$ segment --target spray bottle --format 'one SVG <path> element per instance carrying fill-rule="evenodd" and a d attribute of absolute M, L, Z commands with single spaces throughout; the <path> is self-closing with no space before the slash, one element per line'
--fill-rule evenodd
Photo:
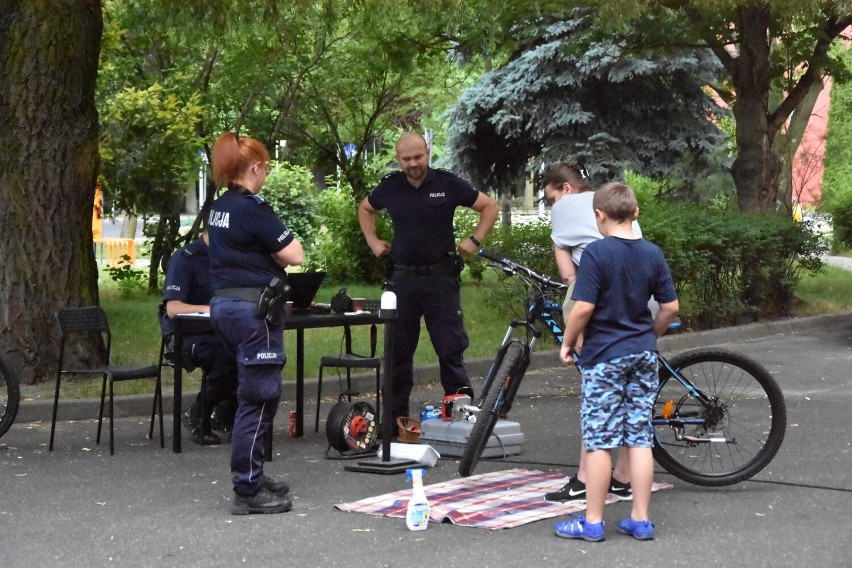
<path fill-rule="evenodd" d="M 423 488 L 422 476 L 425 470 L 418 468 L 410 468 L 406 470 L 408 475 L 407 480 L 412 482 L 412 496 L 408 504 L 406 515 L 406 524 L 408 529 L 412 531 L 424 530 L 428 527 L 428 523 L 430 514 L 430 507 Z"/>

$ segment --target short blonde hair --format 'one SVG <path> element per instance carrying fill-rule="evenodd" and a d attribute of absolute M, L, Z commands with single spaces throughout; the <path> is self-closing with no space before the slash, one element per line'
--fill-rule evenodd
<path fill-rule="evenodd" d="M 634 192 L 628 185 L 620 182 L 610 182 L 603 185 L 596 190 L 593 200 L 593 209 L 600 210 L 608 217 L 618 223 L 621 223 L 632 220 L 638 205 Z"/>

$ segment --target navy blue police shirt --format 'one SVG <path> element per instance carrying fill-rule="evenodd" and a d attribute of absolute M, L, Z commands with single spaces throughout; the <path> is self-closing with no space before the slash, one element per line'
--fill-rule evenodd
<path fill-rule="evenodd" d="M 455 210 L 459 206 L 472 207 L 478 196 L 478 191 L 467 182 L 447 170 L 428 168 L 426 176 L 419 188 L 413 187 L 403 172 L 397 171 L 385 175 L 377 186 L 368 196 L 368 201 L 375 210 L 386 209 L 393 223 L 393 234 L 391 246 L 391 258 L 398 265 L 418 266 L 439 264 L 447 261 L 448 253 L 455 252 L 456 246 L 453 222 Z"/>
<path fill-rule="evenodd" d="M 175 300 L 194 305 L 209 305 L 211 297 L 208 246 L 201 237 L 176 252 L 170 258 L 166 274 L 163 298 L 164 301 Z"/>
<path fill-rule="evenodd" d="M 273 278 L 287 278 L 284 270 L 270 257 L 288 245 L 296 238 L 278 217 L 270 205 L 262 198 L 239 186 L 227 190 L 212 204 L 207 226 L 209 235 L 211 286 L 214 290 L 231 287 L 259 287 L 268 285 Z"/>

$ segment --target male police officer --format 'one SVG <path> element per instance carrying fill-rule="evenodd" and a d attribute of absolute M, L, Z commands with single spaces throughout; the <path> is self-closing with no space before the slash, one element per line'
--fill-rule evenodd
<path fill-rule="evenodd" d="M 396 159 L 402 170 L 387 174 L 373 191 L 360 204 L 358 213 L 360 226 L 368 245 L 377 257 L 390 256 L 393 263 L 393 290 L 397 296 L 397 319 L 394 340 L 392 419 L 409 415 L 409 396 L 413 387 L 413 357 L 419 340 L 421 316 L 424 320 L 439 361 L 441 382 L 446 395 L 460 393 L 474 394 L 462 359 L 469 342 L 464 326 L 460 298 L 460 258 L 475 254 L 495 223 L 499 208 L 492 199 L 449 171 L 428 167 L 429 150 L 423 138 L 414 132 L 401 135 L 396 145 Z M 454 211 L 459 206 L 469 207 L 480 213 L 479 222 L 472 235 L 456 243 L 453 224 Z M 381 239 L 376 234 L 375 214 L 386 208 L 393 224 L 392 244 Z"/>
<path fill-rule="evenodd" d="M 227 436 L 232 426 L 236 407 L 237 369 L 234 357 L 228 353 L 221 341 L 212 329 L 207 333 L 193 334 L 185 337 L 183 343 L 183 360 L 188 368 L 202 367 L 206 376 L 204 387 L 189 411 L 189 429 L 193 441 L 201 445 L 213 445 L 221 443 L 220 436 L 210 432 L 211 412 L 216 412 L 216 427 Z M 206 229 L 203 236 L 174 253 L 169 262 L 165 282 L 163 298 L 166 303 L 166 314 L 170 319 L 181 313 L 209 312 L 209 305 L 211 296 L 207 239 Z M 162 322 L 168 333 L 169 322 Z M 202 405 L 206 411 L 202 416 Z"/>

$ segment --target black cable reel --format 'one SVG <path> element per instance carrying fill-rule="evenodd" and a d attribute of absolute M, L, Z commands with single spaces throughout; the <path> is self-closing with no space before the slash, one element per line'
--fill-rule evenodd
<path fill-rule="evenodd" d="M 375 452 L 378 444 L 378 423 L 375 410 L 369 403 L 361 401 L 353 403 L 343 399 L 358 395 L 358 393 L 343 392 L 338 396 L 338 401 L 329 412 L 326 424 L 326 432 L 329 448 L 333 448 L 346 456 L 357 454 L 360 458 L 367 452 Z"/>

